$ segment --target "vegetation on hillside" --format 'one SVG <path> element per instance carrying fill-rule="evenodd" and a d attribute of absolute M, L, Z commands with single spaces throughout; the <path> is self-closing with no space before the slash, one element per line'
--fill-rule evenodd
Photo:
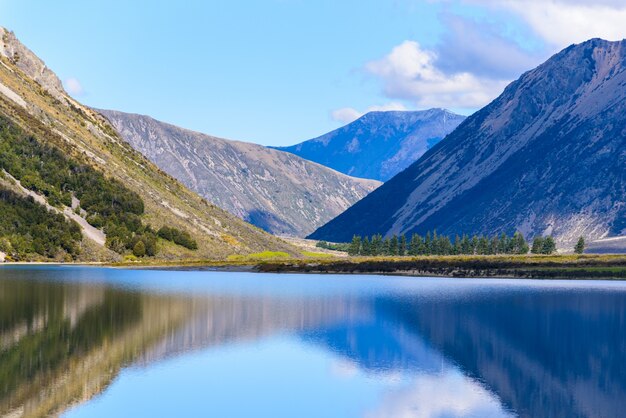
<path fill-rule="evenodd" d="M 107 237 L 106 245 L 111 249 L 121 254 L 144 247 L 143 255 L 154 256 L 157 251 L 157 234 L 150 226 L 143 223 L 141 217 L 144 212 L 144 203 L 140 196 L 115 179 L 107 178 L 101 172 L 86 164 L 81 164 L 68 156 L 56 147 L 42 143 L 32 136 L 27 135 L 20 129 L 4 118 L 0 117 L 0 170 L 5 170 L 20 181 L 23 186 L 44 195 L 51 205 L 59 207 L 72 205 L 72 196 L 79 200 L 81 206 L 75 210 L 82 214 L 91 225 L 104 231 Z M 190 235 L 179 230 L 178 236 L 183 236 L 184 247 L 192 248 Z"/>
<path fill-rule="evenodd" d="M 163 226 L 158 232 L 158 236 L 164 239 L 175 243 L 189 249 L 194 250 L 198 248 L 198 244 L 191 236 L 188 232 L 184 231 L 171 227 Z"/>
<path fill-rule="evenodd" d="M 350 243 L 330 243 L 326 241 L 320 241 L 316 243 L 316 247 L 324 249 L 337 251 L 344 252 L 349 252 L 350 247 Z"/>
<path fill-rule="evenodd" d="M 48 211 L 45 207 L 37 203 L 30 197 L 22 197 L 13 192 L 0 187 L 0 250 L 16 261 L 32 258 L 31 256 L 36 254 L 42 257 L 49 258 L 75 259 L 80 251 L 80 242 L 82 238 L 80 228 L 75 222 L 67 220 L 63 215 Z"/>

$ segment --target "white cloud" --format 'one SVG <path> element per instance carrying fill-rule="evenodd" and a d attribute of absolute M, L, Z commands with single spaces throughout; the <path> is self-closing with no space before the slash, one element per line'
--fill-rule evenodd
<path fill-rule="evenodd" d="M 461 0 L 462 3 L 488 7 L 512 12 L 522 18 L 534 32 L 550 45 L 557 47 L 563 47 L 573 43 L 579 43 L 592 38 L 598 37 L 610 40 L 620 40 L 626 38 L 626 2 L 622 0 Z M 454 2 L 454 0 L 433 0 L 447 3 Z"/>
<path fill-rule="evenodd" d="M 468 72 L 445 73 L 436 66 L 437 52 L 424 49 L 415 41 L 406 41 L 392 49 L 388 55 L 379 60 L 370 62 L 366 66 L 366 71 L 382 80 L 385 95 L 391 98 L 409 100 L 415 103 L 420 108 L 436 107 L 455 108 L 476 108 L 484 106 L 499 94 L 508 82 L 507 80 L 496 80 L 484 77 L 480 77 Z"/>
<path fill-rule="evenodd" d="M 626 5 L 623 1 L 620 5 L 597 2 L 589 4 L 574 4 L 579 2 L 552 1 L 542 2 L 535 0 L 529 2 L 511 1 L 504 2 L 503 6 L 513 11 L 521 16 L 535 32 L 547 42 L 558 47 L 563 47 L 573 43 L 580 43 L 592 38 L 598 37 L 610 40 L 620 40 L 626 38 Z"/>
<path fill-rule="evenodd" d="M 353 108 L 348 107 L 335 110 L 331 112 L 331 116 L 333 120 L 340 122 L 345 124 L 350 123 L 359 118 L 365 114 L 372 111 L 392 111 L 396 110 L 403 111 L 408 110 L 404 104 L 394 102 L 389 104 L 371 106 L 367 108 L 364 112 L 359 111 Z"/>
<path fill-rule="evenodd" d="M 84 90 L 79 80 L 75 78 L 69 78 L 65 80 L 64 85 L 65 88 L 68 93 L 73 96 L 79 96 L 83 94 L 84 94 Z"/>
<path fill-rule="evenodd" d="M 399 390 L 391 390 L 382 398 L 382 402 L 376 409 L 369 411 L 364 415 L 368 418 L 430 418 L 453 417 L 478 417 L 509 418 L 513 416 L 500 405 L 499 399 L 476 382 L 455 371 L 446 371 L 440 375 L 418 375 L 410 385 Z"/>

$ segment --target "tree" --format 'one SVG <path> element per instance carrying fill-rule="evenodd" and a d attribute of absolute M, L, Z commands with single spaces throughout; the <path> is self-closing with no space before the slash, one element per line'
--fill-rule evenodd
<path fill-rule="evenodd" d="M 544 242 L 544 238 L 540 236 L 536 236 L 533 240 L 531 251 L 532 254 L 540 254 L 543 252 Z"/>
<path fill-rule="evenodd" d="M 399 255 L 402 256 L 408 255 L 407 254 L 407 242 L 405 234 L 401 235 L 399 243 Z"/>
<path fill-rule="evenodd" d="M 370 251 L 372 256 L 378 256 L 382 254 L 383 252 L 383 247 L 384 241 L 382 235 L 378 234 L 372 237 L 371 244 L 371 249 Z"/>
<path fill-rule="evenodd" d="M 362 241 L 360 236 L 354 235 L 351 243 L 348 249 L 348 254 L 352 256 L 360 255 L 361 251 L 361 241 Z"/>
<path fill-rule="evenodd" d="M 417 234 L 413 234 L 409 245 L 409 255 L 415 256 L 419 254 L 420 254 L 420 248 L 423 243 L 422 237 Z"/>
<path fill-rule="evenodd" d="M 529 250 L 528 245 L 522 233 L 516 232 L 511 240 L 510 247 L 510 252 L 517 254 L 527 254 Z"/>
<path fill-rule="evenodd" d="M 394 235 L 389 239 L 388 254 L 393 256 L 398 255 L 398 239 L 396 235 Z"/>
<path fill-rule="evenodd" d="M 141 240 L 137 242 L 133 248 L 133 254 L 137 257 L 144 257 L 146 254 L 146 247 L 143 241 L 142 242 Z"/>
<path fill-rule="evenodd" d="M 365 237 L 362 242 L 362 246 L 361 255 L 363 255 L 367 256 L 372 255 L 372 248 L 368 237 Z"/>
<path fill-rule="evenodd" d="M 555 252 L 556 250 L 556 245 L 554 240 L 552 236 L 549 236 L 544 239 L 543 245 L 543 249 L 542 253 L 545 254 L 549 255 Z"/>
<path fill-rule="evenodd" d="M 585 247 L 585 240 L 583 236 L 581 236 L 578 241 L 576 245 L 574 250 L 576 254 L 583 254 Z"/>
<path fill-rule="evenodd" d="M 424 243 L 424 254 L 427 255 L 432 255 L 432 243 L 431 236 L 430 232 L 427 232 Z"/>

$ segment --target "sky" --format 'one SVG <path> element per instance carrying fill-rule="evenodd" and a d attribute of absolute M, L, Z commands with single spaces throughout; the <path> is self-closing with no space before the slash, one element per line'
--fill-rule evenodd
<path fill-rule="evenodd" d="M 353 120 L 370 110 L 415 110 L 440 107 L 469 115 L 498 96 L 506 85 L 568 45 L 596 37 L 617 41 L 626 37 L 626 0 L 247 0 L 237 1 L 197 0 L 175 1 L 151 0 L 0 0 L 0 25 L 14 31 L 20 40 L 40 57 L 61 78 L 67 91 L 82 103 L 95 107 L 149 115 L 157 119 L 216 136 L 270 145 L 290 145 L 318 136 Z"/>

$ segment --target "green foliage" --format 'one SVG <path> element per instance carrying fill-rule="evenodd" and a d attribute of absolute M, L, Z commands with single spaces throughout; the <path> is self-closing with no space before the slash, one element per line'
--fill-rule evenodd
<path fill-rule="evenodd" d="M 320 241 L 316 243 L 316 247 L 319 248 L 330 250 L 345 252 L 349 252 L 350 246 L 350 244 L 346 243 L 331 243 L 324 241 Z"/>
<path fill-rule="evenodd" d="M 146 254 L 146 247 L 143 241 L 140 240 L 134 245 L 133 250 L 133 255 L 137 257 L 144 257 Z"/>
<path fill-rule="evenodd" d="M 533 254 L 541 254 L 543 250 L 543 247 L 544 239 L 545 238 L 538 236 L 534 238 L 531 250 L 532 255 Z"/>
<path fill-rule="evenodd" d="M 574 251 L 577 254 L 583 254 L 586 245 L 585 240 L 583 236 L 581 236 L 575 246 Z"/>
<path fill-rule="evenodd" d="M 556 245 L 554 240 L 553 237 L 549 236 L 544 239 L 543 245 L 543 249 L 542 254 L 544 254 L 548 255 L 553 254 L 556 250 Z"/>
<path fill-rule="evenodd" d="M 171 227 L 164 226 L 158 230 L 158 236 L 164 239 L 175 243 L 184 247 L 195 251 L 198 247 L 197 243 L 191 236 L 188 232 L 184 231 Z"/>
<path fill-rule="evenodd" d="M 556 245 L 554 240 L 552 236 L 544 237 L 539 236 L 534 238 L 533 243 L 531 250 L 532 254 L 543 254 L 548 255 L 553 254 L 556 250 Z"/>
<path fill-rule="evenodd" d="M 63 251 L 74 258 L 79 254 L 79 244 L 82 239 L 80 227 L 74 222 L 66 220 L 63 215 L 50 212 L 43 206 L 37 203 L 31 197 L 25 198 L 10 191 L 0 188 L 0 250 L 6 253 L 14 260 L 28 259 L 30 255 L 37 254 L 44 257 L 53 258 Z"/>
<path fill-rule="evenodd" d="M 148 236 L 154 233 L 142 224 L 141 216 L 144 212 L 144 203 L 138 194 L 130 190 L 119 181 L 107 177 L 89 165 L 80 164 L 57 148 L 40 142 L 36 138 L 27 135 L 4 118 L 0 118 L 0 170 L 4 169 L 20 181 L 23 186 L 44 195 L 50 204 L 58 207 L 71 205 L 72 194 L 79 199 L 81 208 L 87 213 L 86 220 L 95 227 L 103 229 L 107 237 L 107 246 L 120 254 L 133 249 L 137 239 L 143 240 L 148 255 L 153 255 L 156 251 L 156 244 L 153 251 L 149 248 L 153 239 L 155 243 L 157 238 Z"/>
<path fill-rule="evenodd" d="M 355 235 L 352 240 L 348 249 L 348 254 L 352 256 L 355 256 L 361 253 L 362 247 L 362 241 L 360 236 Z"/>
<path fill-rule="evenodd" d="M 448 236 L 438 235 L 436 231 L 428 232 L 424 237 L 414 233 L 408 241 L 404 235 L 399 237 L 395 235 L 385 238 L 379 234 L 369 237 L 354 236 L 351 243 L 347 244 L 349 254 L 355 256 L 393 256 L 444 255 L 463 255 L 520 254 L 527 254 L 529 249 L 528 245 L 522 234 L 517 232 L 511 237 L 504 234 L 490 238 L 485 236 L 474 236 L 470 239 L 467 235 L 460 236 L 456 235 L 453 242 Z"/>

